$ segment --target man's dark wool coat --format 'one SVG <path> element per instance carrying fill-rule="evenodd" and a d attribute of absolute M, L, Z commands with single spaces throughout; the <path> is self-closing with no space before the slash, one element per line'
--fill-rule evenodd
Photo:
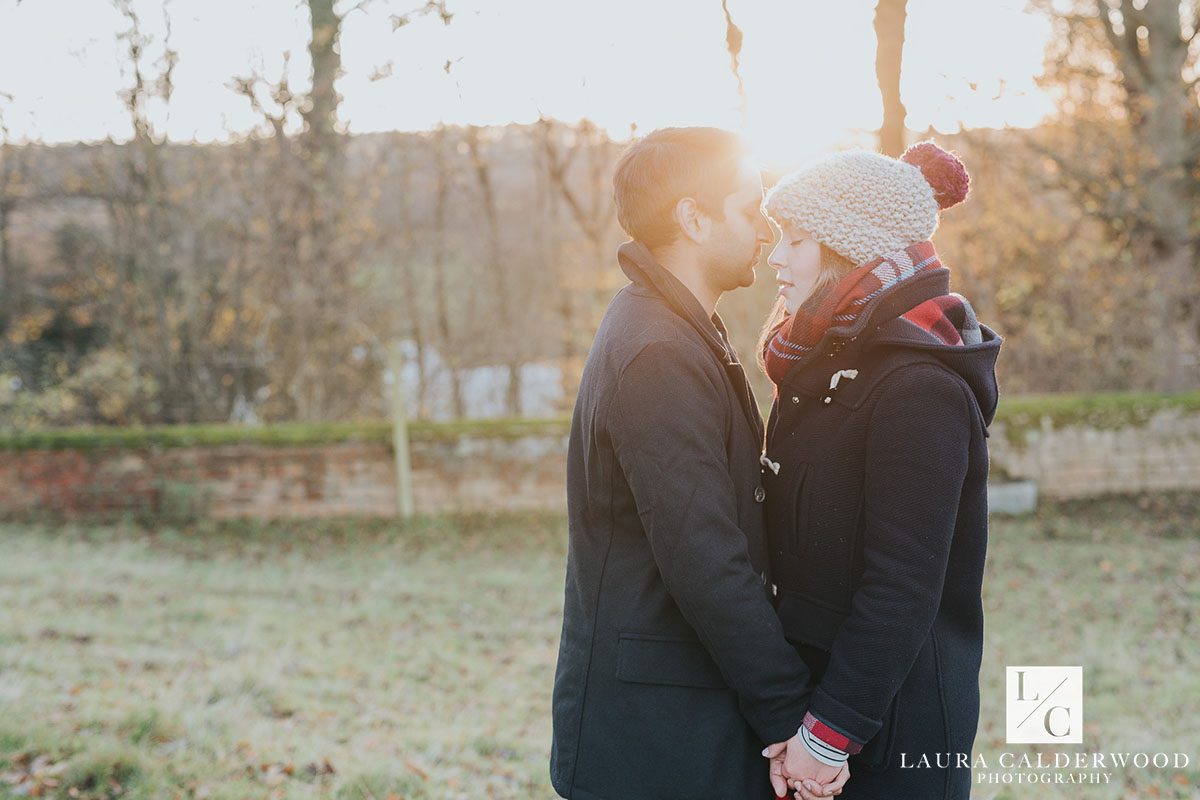
<path fill-rule="evenodd" d="M 979 343 L 949 346 L 900 315 L 927 299 L 949 292 L 949 269 L 937 268 L 902 281 L 869 303 L 850 327 L 829 329 L 817 347 L 780 384 L 768 423 L 766 457 L 776 464 L 764 472 L 773 582 L 778 585 L 778 612 L 788 638 L 795 643 L 818 683 L 809 706 L 815 717 L 865 746 L 848 760 L 851 774 L 842 799 L 928 800 L 969 797 L 971 782 L 969 764 L 979 716 L 979 675 L 983 646 L 982 585 L 987 538 L 988 429 L 999 401 L 994 366 L 1003 339 L 982 324 Z M 950 753 L 956 766 L 938 769 L 938 754 Z M 845 375 L 830 389 L 834 373 L 857 369 L 856 377 Z M 932 768 L 917 767 L 924 754 Z M 969 765 L 957 767 L 960 752 Z"/>
<path fill-rule="evenodd" d="M 569 543 L 563 624 L 553 695 L 552 783 L 561 796 L 583 800 L 766 800 L 773 797 L 762 747 L 795 736 L 812 693 L 809 671 L 795 648 L 787 642 L 767 589 L 768 548 L 763 523 L 764 490 L 759 465 L 764 431 L 760 412 L 718 316 L 708 317 L 695 297 L 637 242 L 620 247 L 619 263 L 632 282 L 617 294 L 604 317 L 587 360 L 573 417 L 568 456 Z"/>

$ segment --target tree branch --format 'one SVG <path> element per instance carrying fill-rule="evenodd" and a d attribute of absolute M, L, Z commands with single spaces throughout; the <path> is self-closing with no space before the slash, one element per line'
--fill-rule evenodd
<path fill-rule="evenodd" d="M 537 125 L 541 131 L 541 144 L 546 157 L 549 176 L 563 197 L 576 223 L 588 239 L 594 239 L 598 234 L 597 226 L 593 222 L 572 190 L 566 178 L 567 169 L 579 150 L 573 148 L 565 159 L 560 157 L 558 149 L 553 140 L 553 123 L 543 116 L 539 118 Z"/>
<path fill-rule="evenodd" d="M 418 16 L 423 16 L 436 12 L 445 26 L 450 24 L 454 14 L 447 9 L 446 0 L 427 0 L 424 6 L 402 14 L 390 16 L 394 31 L 409 24 Z"/>

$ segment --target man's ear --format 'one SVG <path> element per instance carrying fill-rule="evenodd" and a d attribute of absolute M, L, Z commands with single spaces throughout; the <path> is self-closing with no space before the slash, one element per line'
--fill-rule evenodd
<path fill-rule="evenodd" d="M 674 210 L 675 220 L 683 234 L 697 244 L 706 244 L 710 227 L 710 221 L 707 215 L 702 212 L 694 199 L 689 197 L 683 197 L 677 203 Z"/>

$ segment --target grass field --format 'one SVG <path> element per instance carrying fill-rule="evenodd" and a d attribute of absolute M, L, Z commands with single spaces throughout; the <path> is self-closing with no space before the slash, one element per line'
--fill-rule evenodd
<path fill-rule="evenodd" d="M 147 530 L 131 525 L 6 524 L 0 529 L 0 797 L 125 798 L 548 798 L 549 701 L 560 621 L 565 543 L 564 520 L 553 515 L 424 519 L 404 527 L 388 522 L 241 523 Z M 988 612 L 981 725 L 975 749 L 993 764 L 999 751 L 1032 752 L 1041 746 L 1004 744 L 1004 664 L 1082 664 L 1085 668 L 1085 744 L 1059 749 L 1188 752 L 1190 769 L 1117 772 L 1109 786 L 1078 788 L 978 786 L 975 797 L 1200 798 L 1199 693 L 1200 499 L 1188 495 L 1046 507 L 1036 518 L 993 521 L 985 597 Z"/>

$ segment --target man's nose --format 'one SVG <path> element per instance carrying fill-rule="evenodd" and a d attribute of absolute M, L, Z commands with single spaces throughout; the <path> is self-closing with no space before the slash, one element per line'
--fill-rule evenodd
<path fill-rule="evenodd" d="M 774 240 L 774 233 L 768 220 L 764 217 L 760 220 L 758 232 L 760 244 L 771 244 Z"/>

